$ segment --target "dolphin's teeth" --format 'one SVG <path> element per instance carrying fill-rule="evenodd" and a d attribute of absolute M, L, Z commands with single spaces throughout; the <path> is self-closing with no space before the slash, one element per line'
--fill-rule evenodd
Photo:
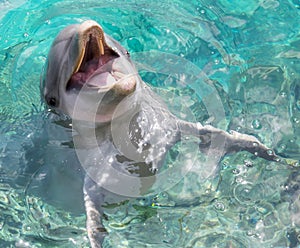
<path fill-rule="evenodd" d="M 81 53 L 78 60 L 79 60 L 77 63 L 73 73 L 74 74 L 78 72 L 82 63 L 84 56 L 85 52 L 85 49 L 86 48 L 82 49 Z"/>
<path fill-rule="evenodd" d="M 122 78 L 127 76 L 127 75 L 121 72 L 117 71 L 113 71 L 112 74 L 116 80 L 118 80 Z"/>
<path fill-rule="evenodd" d="M 97 39 L 98 46 L 100 50 L 100 55 L 104 55 L 105 52 L 104 51 L 103 38 L 99 38 L 101 39 Z"/>

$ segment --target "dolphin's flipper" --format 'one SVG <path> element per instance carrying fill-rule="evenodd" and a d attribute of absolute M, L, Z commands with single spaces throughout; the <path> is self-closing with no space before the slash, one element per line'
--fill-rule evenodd
<path fill-rule="evenodd" d="M 209 125 L 204 126 L 199 123 L 194 123 L 183 121 L 179 121 L 178 124 L 181 134 L 192 135 L 199 137 L 201 139 L 201 143 L 199 144 L 200 150 L 204 151 L 214 151 L 221 152 L 225 155 L 230 153 L 242 151 L 246 151 L 251 153 L 257 156 L 265 159 L 271 161 L 279 161 L 278 156 L 269 148 L 263 144 L 255 137 L 251 135 L 243 134 L 235 131 L 227 132 Z"/>
<path fill-rule="evenodd" d="M 92 187 L 95 187 L 95 185 L 91 179 L 87 176 L 86 175 L 84 182 L 84 199 L 87 219 L 86 220 L 86 227 L 91 246 L 93 248 L 102 248 L 102 243 L 104 239 L 107 234 L 106 230 L 102 224 L 101 217 L 102 219 L 102 214 L 103 213 L 99 212 L 99 207 L 97 203 L 99 199 L 94 200 L 94 198 L 92 194 L 93 190 Z"/>

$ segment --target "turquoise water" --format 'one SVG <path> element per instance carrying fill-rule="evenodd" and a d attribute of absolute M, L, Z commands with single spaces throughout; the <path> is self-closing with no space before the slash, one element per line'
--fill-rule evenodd
<path fill-rule="evenodd" d="M 0 1 L 0 119 L 0 247 L 89 247 L 85 227 L 85 216 L 81 191 L 83 171 L 78 163 L 71 143 L 70 130 L 62 125 L 63 121 L 47 112 L 40 101 L 39 83 L 40 76 L 51 42 L 59 31 L 68 24 L 94 19 L 102 25 L 105 31 L 116 39 L 130 51 L 140 70 L 145 81 L 157 88 L 164 100 L 168 103 L 168 92 L 174 92 L 181 97 L 168 105 L 176 115 L 189 119 L 181 105 L 190 109 L 194 119 L 227 130 L 234 130 L 255 135 L 283 157 L 296 160 L 300 160 L 300 77 L 299 73 L 300 43 L 300 0 L 242 0 L 154 1 L 22 1 Z M 214 176 L 204 177 L 206 168 L 200 156 L 191 170 L 175 187 L 159 194 L 130 202 L 112 209 L 107 214 L 105 225 L 111 235 L 104 241 L 106 247 L 300 247 L 300 169 L 281 163 L 268 162 L 245 153 L 238 153 L 224 158 L 219 164 Z M 202 101 L 207 93 L 201 86 L 212 87 L 217 100 Z M 178 76 L 185 83 L 176 85 Z M 192 152 L 187 149 L 181 152 Z"/>

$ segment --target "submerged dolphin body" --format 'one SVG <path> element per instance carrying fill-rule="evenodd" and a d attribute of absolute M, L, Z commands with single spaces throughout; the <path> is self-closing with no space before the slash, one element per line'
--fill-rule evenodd
<path fill-rule="evenodd" d="M 185 135 L 199 136 L 200 150 L 221 150 L 222 155 L 233 152 L 246 151 L 268 160 L 277 161 L 277 155 L 252 136 L 235 132 L 229 133 L 209 125 L 203 126 L 199 123 L 192 123 L 181 120 L 174 116 L 144 82 L 140 78 L 130 58 L 129 54 L 117 41 L 105 34 L 99 24 L 93 21 L 86 21 L 81 24 L 71 25 L 62 30 L 54 41 L 49 53 L 41 85 L 41 93 L 48 106 L 71 117 L 73 121 L 73 127 L 76 131 L 75 143 L 81 157 L 80 161 L 86 170 L 85 182 L 83 190 L 87 217 L 87 229 L 90 242 L 92 247 L 101 247 L 106 231 L 102 224 L 103 205 L 119 202 L 128 197 L 143 195 L 154 184 L 156 172 L 161 168 L 165 156 L 169 149 Z M 117 192 L 125 197 L 118 196 L 118 200 L 108 200 L 104 197 L 108 194 L 115 195 L 109 191 Z M 126 175 L 128 179 L 122 180 L 114 175 L 120 173 Z M 139 180 L 138 187 L 133 183 L 134 179 Z"/>

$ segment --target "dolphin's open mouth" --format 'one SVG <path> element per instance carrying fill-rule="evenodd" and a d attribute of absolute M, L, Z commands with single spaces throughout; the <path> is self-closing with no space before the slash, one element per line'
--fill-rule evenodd
<path fill-rule="evenodd" d="M 93 87 L 100 88 L 106 86 L 115 82 L 110 73 L 112 68 L 109 62 L 116 58 L 120 57 L 114 50 L 107 45 L 104 38 L 104 34 L 102 30 L 99 26 L 93 26 L 85 29 L 78 33 L 79 41 L 79 51 L 78 58 L 76 62 L 74 71 L 69 80 L 66 86 L 66 90 L 69 91 L 74 89 L 79 91 L 86 83 L 89 87 Z"/>

